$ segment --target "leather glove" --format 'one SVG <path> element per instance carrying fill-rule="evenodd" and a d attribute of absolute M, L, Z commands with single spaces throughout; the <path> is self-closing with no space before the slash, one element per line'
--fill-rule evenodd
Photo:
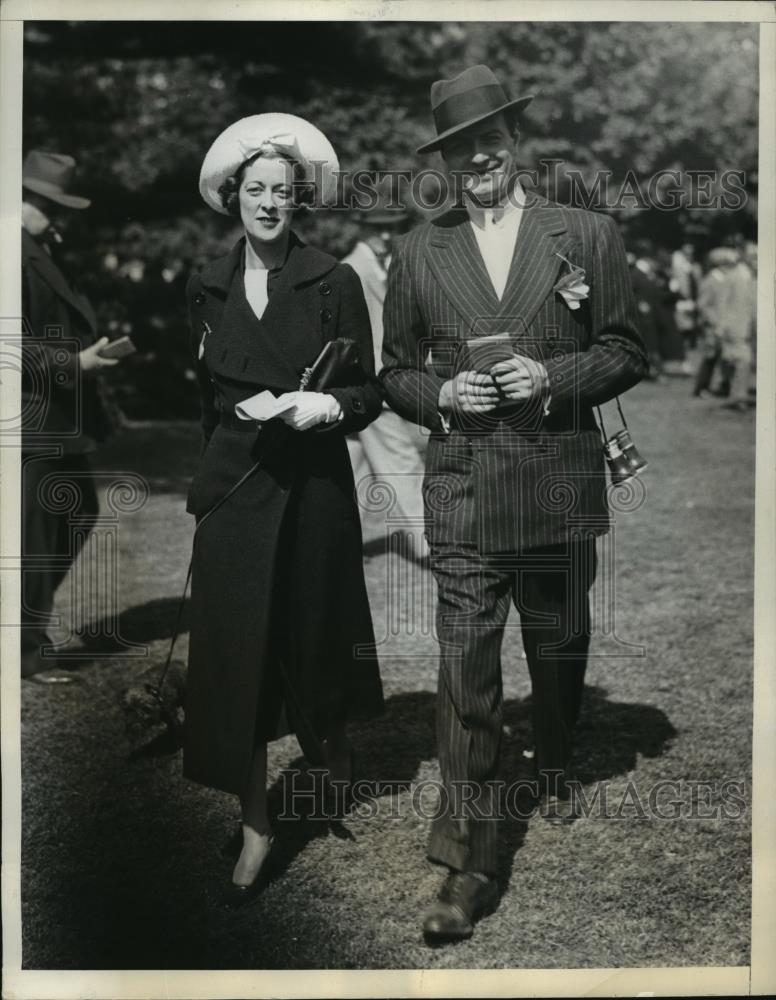
<path fill-rule="evenodd" d="M 341 418 L 342 412 L 339 402 L 329 394 L 305 391 L 298 393 L 295 405 L 279 416 L 287 425 L 298 431 L 303 431 L 323 423 L 333 423 Z"/>

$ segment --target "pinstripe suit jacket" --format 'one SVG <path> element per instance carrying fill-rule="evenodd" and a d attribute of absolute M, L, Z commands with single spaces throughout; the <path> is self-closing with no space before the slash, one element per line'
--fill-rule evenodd
<path fill-rule="evenodd" d="M 427 534 L 432 545 L 475 544 L 482 552 L 514 552 L 562 542 L 580 530 L 601 534 L 608 530 L 607 482 L 601 442 L 591 408 L 634 386 L 646 373 L 647 359 L 636 326 L 636 315 L 624 248 L 615 223 L 607 215 L 567 208 L 530 194 L 525 205 L 504 296 L 498 301 L 464 209 L 454 209 L 411 232 L 396 246 L 389 274 L 385 305 L 382 379 L 388 402 L 399 414 L 431 429 L 424 486 Z M 503 405 L 486 415 L 454 416 L 451 433 L 445 434 L 437 408 L 440 386 L 456 372 L 469 367 L 464 340 L 503 331 L 512 334 L 516 351 L 542 361 L 550 377 L 551 399 L 548 415 L 540 402 Z M 561 257 L 583 268 L 591 291 L 579 310 L 571 310 L 553 287 L 569 267 Z"/>

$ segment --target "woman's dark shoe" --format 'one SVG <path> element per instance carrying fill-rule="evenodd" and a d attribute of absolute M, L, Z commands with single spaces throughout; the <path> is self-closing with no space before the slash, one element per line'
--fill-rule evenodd
<path fill-rule="evenodd" d="M 266 886 L 270 867 L 269 863 L 275 836 L 271 836 L 265 856 L 251 883 L 247 884 L 239 884 L 233 881 L 229 882 L 222 895 L 222 903 L 229 908 L 236 909 L 245 905 L 257 897 Z"/>
<path fill-rule="evenodd" d="M 428 911 L 423 926 L 425 940 L 432 945 L 463 940 L 472 936 L 474 925 L 476 921 L 494 911 L 498 902 L 498 888 L 494 879 L 484 880 L 470 873 L 456 872 L 450 874 L 442 885 L 437 899 Z"/>

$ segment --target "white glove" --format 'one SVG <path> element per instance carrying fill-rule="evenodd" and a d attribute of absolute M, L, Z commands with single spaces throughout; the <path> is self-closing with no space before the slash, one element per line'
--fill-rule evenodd
<path fill-rule="evenodd" d="M 333 423 L 341 418 L 342 412 L 339 402 L 328 393 L 306 392 L 298 392 L 295 406 L 280 415 L 280 419 L 295 430 L 303 431 L 322 423 Z"/>

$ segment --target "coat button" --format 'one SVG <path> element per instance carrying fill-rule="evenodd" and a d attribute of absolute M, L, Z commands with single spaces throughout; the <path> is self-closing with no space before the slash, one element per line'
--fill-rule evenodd
<path fill-rule="evenodd" d="M 320 312 L 320 317 L 323 322 L 328 322 L 331 318 L 332 315 L 330 310 L 326 309 L 322 309 Z"/>
<path fill-rule="evenodd" d="M 205 304 L 206 298 L 204 294 L 200 292 L 196 294 L 194 298 L 194 302 L 197 306 L 201 306 Z"/>
<path fill-rule="evenodd" d="M 332 291 L 332 287 L 327 281 L 322 281 L 319 285 L 319 291 L 321 295 L 326 296 L 330 295 Z"/>

